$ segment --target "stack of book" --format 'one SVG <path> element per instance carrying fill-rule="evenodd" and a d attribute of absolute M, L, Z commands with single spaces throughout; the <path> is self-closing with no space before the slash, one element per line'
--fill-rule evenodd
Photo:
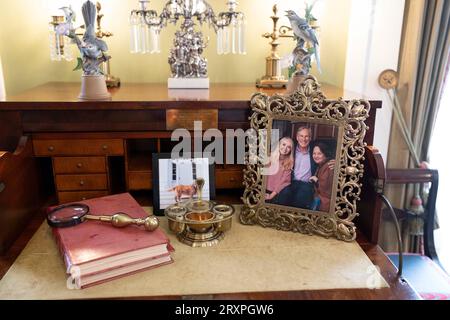
<path fill-rule="evenodd" d="M 83 288 L 137 272 L 160 266 L 173 262 L 170 254 L 173 249 L 166 234 L 159 228 L 151 232 L 147 231 L 142 227 L 133 225 L 123 228 L 116 228 L 105 222 L 87 220 L 82 223 L 72 227 L 64 228 L 54 228 L 53 232 L 66 266 L 66 270 L 69 275 L 68 284 L 73 288 Z M 123 212 L 134 218 L 145 218 L 148 214 L 129 193 L 120 194 L 93 199 L 80 202 L 89 206 L 89 215 L 111 215 L 118 212 Z"/>

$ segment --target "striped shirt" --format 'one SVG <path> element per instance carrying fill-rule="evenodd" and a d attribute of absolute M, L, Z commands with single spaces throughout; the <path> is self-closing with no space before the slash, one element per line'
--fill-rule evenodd
<path fill-rule="evenodd" d="M 311 162 L 310 155 L 309 151 L 305 153 L 301 151 L 300 150 L 298 146 L 297 146 L 295 154 L 294 176 L 294 180 L 306 182 L 309 182 L 309 180 L 311 176 Z"/>

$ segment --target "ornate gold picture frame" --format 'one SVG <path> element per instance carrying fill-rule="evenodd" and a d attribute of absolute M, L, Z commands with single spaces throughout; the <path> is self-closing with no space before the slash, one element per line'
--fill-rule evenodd
<path fill-rule="evenodd" d="M 370 111 L 370 103 L 364 100 L 354 100 L 347 102 L 341 98 L 335 101 L 327 100 L 320 90 L 320 85 L 313 76 L 307 76 L 294 93 L 287 95 L 276 94 L 270 97 L 263 93 L 255 93 L 251 100 L 252 115 L 250 119 L 251 128 L 257 133 L 253 139 L 248 137 L 248 160 L 244 175 L 244 190 L 243 200 L 244 204 L 239 220 L 244 224 L 257 224 L 282 230 L 332 237 L 346 241 L 353 241 L 356 237 L 356 227 L 352 221 L 358 215 L 357 206 L 362 186 L 360 182 L 364 169 L 363 165 L 365 145 L 363 140 L 368 128 L 365 123 Z M 311 173 L 308 182 L 301 182 L 301 169 L 294 164 L 301 157 L 300 152 L 303 136 L 309 136 L 311 145 L 309 150 L 311 162 L 310 167 Z M 309 198 L 297 195 L 298 187 L 309 183 L 313 186 L 313 193 L 311 205 L 297 204 L 296 199 Z M 328 153 L 328 162 L 324 165 L 325 160 L 320 163 L 322 148 L 319 142 L 311 142 L 324 136 L 334 143 L 334 151 Z M 267 170 L 273 163 L 274 154 L 276 159 L 283 159 L 283 167 L 277 165 L 275 171 L 269 174 Z M 283 129 L 279 141 L 272 141 L 276 127 Z M 316 169 L 316 165 L 328 173 L 328 180 Z M 249 148 L 250 143 L 258 145 L 258 155 L 253 148 Z M 281 180 L 272 183 L 271 176 Z M 282 171 L 291 169 L 291 176 Z M 329 187 L 324 189 L 325 181 L 329 181 Z M 314 208 L 313 204 L 316 200 L 320 205 Z M 294 163 L 287 161 L 290 156 Z M 281 199 L 285 192 L 288 196 Z M 273 197 L 280 196 L 275 202 Z M 268 186 L 277 191 L 268 190 Z"/>

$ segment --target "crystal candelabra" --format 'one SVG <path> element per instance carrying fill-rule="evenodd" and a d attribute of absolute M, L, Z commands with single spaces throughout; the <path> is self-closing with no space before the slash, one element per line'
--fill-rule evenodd
<path fill-rule="evenodd" d="M 212 26 L 217 34 L 217 54 L 246 54 L 244 35 L 245 29 L 244 13 L 236 11 L 238 2 L 234 0 L 227 0 L 228 11 L 215 14 L 211 6 L 205 0 L 171 0 L 167 2 L 159 16 L 155 10 L 148 9 L 149 0 L 140 0 L 140 9 L 132 11 L 130 17 L 131 44 L 130 51 L 134 53 L 160 53 L 160 31 L 170 23 L 177 24 L 178 20 L 183 17 L 180 30 L 176 31 L 175 36 L 168 60 L 171 70 L 171 77 L 168 82 L 169 88 L 209 88 L 209 81 L 207 74 L 207 61 L 202 54 L 207 45 L 201 32 L 194 30 L 195 25 L 194 18 L 201 25 L 205 22 Z"/>

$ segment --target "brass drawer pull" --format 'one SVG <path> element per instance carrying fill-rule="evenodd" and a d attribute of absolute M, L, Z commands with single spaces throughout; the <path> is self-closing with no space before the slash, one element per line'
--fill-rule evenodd
<path fill-rule="evenodd" d="M 102 148 L 103 150 L 107 150 L 108 148 L 108 146 L 107 145 L 103 145 Z"/>
<path fill-rule="evenodd" d="M 78 168 L 82 168 L 83 166 L 83 164 L 81 163 L 77 163 L 76 167 Z"/>
<path fill-rule="evenodd" d="M 6 186 L 4 182 L 0 182 L 0 193 L 4 191 L 5 190 Z"/>
<path fill-rule="evenodd" d="M 229 182 L 230 181 L 231 182 L 235 182 L 237 180 L 234 178 L 230 178 Z"/>
<path fill-rule="evenodd" d="M 49 146 L 48 149 L 48 151 L 53 152 L 54 150 L 54 146 Z"/>
<path fill-rule="evenodd" d="M 84 186 L 85 183 L 82 179 L 79 184 L 81 185 L 79 186 Z"/>

